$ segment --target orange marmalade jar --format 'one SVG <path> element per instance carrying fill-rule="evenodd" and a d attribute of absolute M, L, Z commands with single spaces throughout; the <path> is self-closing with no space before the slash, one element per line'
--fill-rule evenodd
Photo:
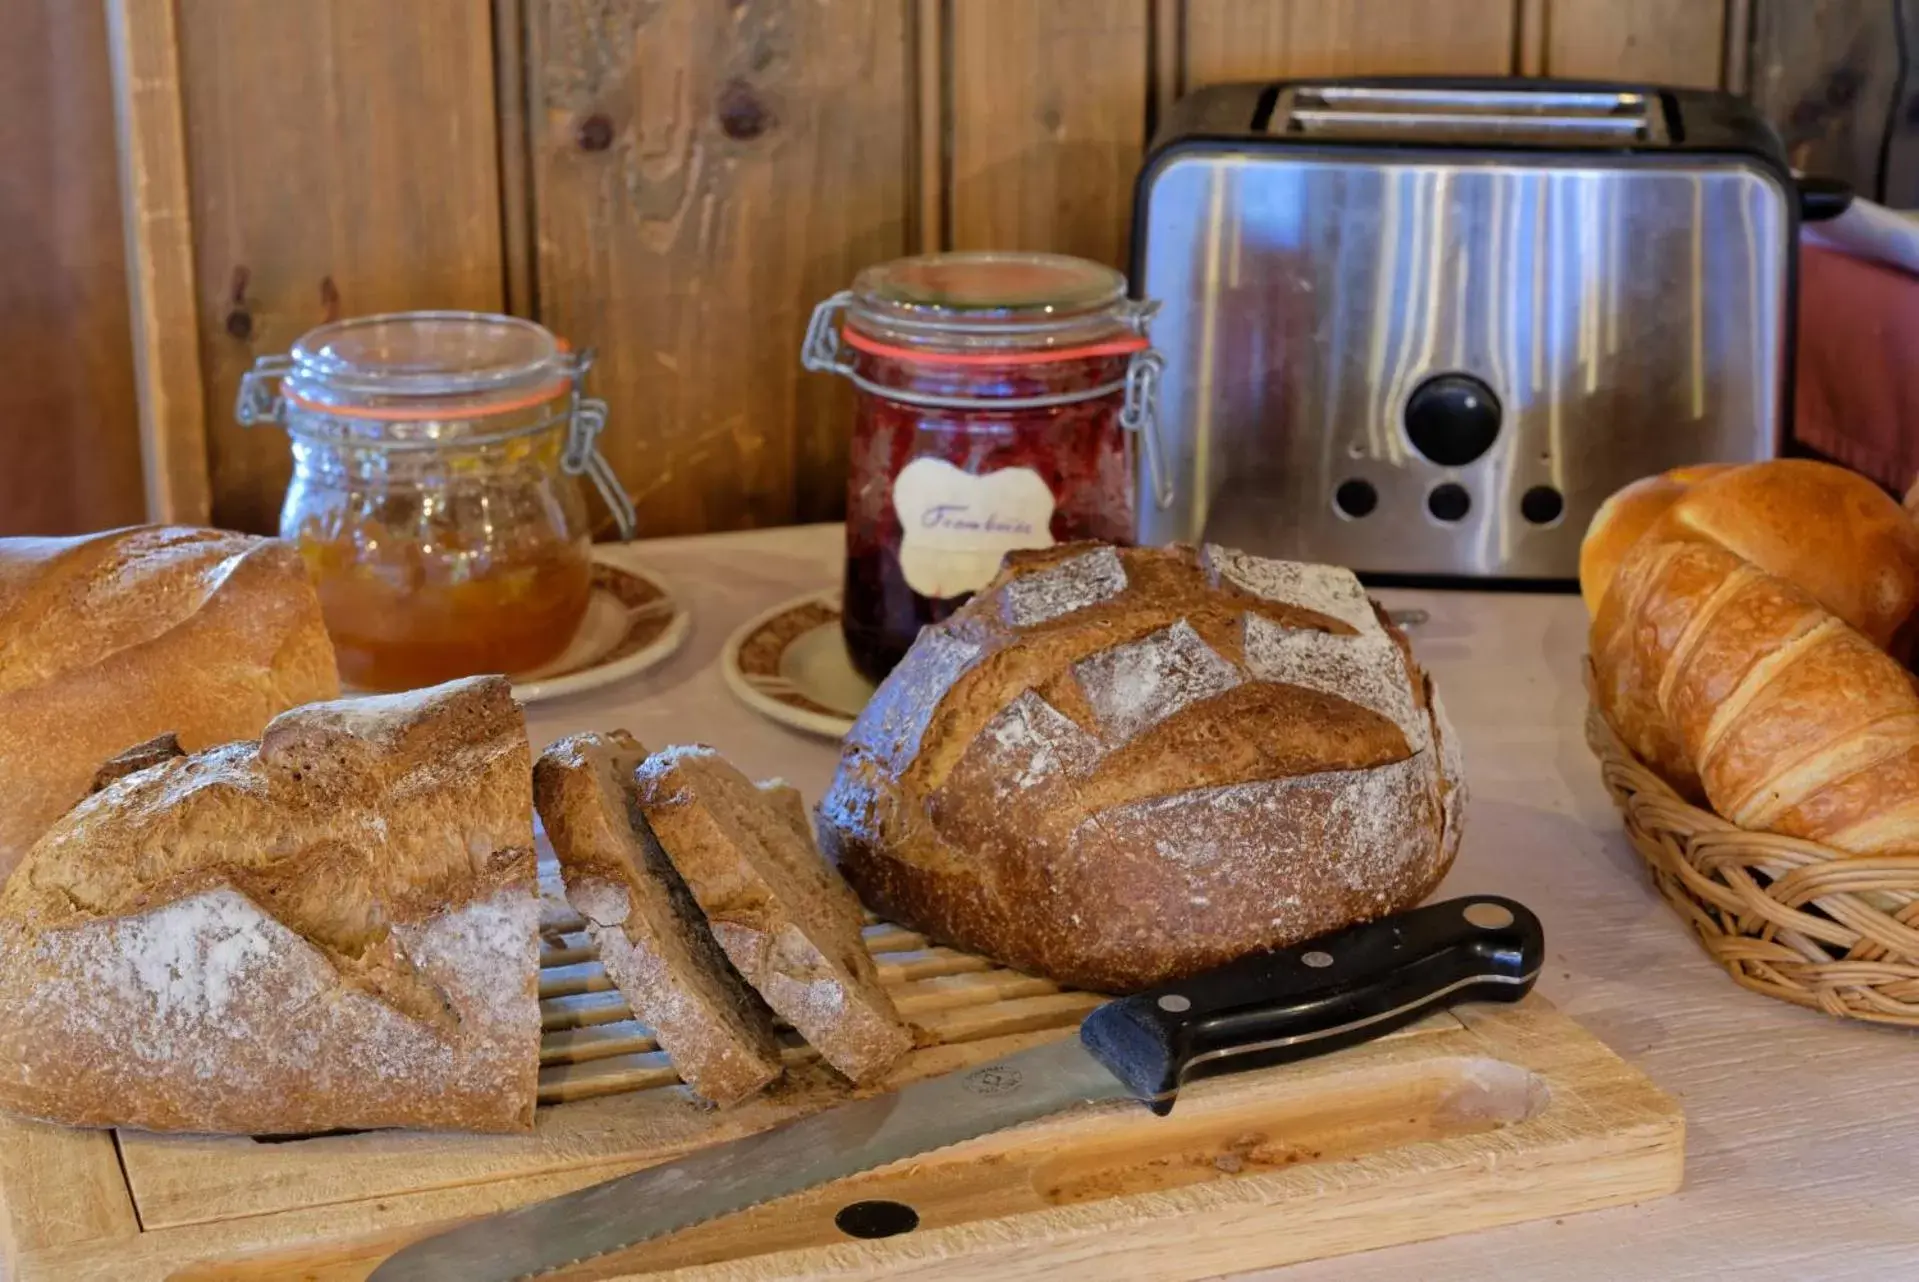
<path fill-rule="evenodd" d="M 590 537 L 579 476 L 591 476 L 613 511 L 624 539 L 633 535 L 633 509 L 595 445 L 606 406 L 581 394 L 590 356 L 573 356 L 553 334 L 535 323 L 507 316 L 460 312 L 411 312 L 344 320 L 310 331 L 284 356 L 263 357 L 243 379 L 236 413 L 241 424 L 280 423 L 291 437 L 294 471 L 281 513 L 280 536 L 296 543 L 313 575 L 344 683 L 365 690 L 400 690 L 482 673 L 514 674 L 537 667 L 563 652 L 585 616 L 591 591 Z"/>

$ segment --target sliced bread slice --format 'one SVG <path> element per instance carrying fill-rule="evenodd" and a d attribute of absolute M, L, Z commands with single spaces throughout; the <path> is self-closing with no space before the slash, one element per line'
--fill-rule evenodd
<path fill-rule="evenodd" d="M 546 748 L 534 766 L 534 801 L 558 857 L 569 903 L 584 917 L 608 974 L 640 1020 L 647 1024 L 683 1081 L 699 1095 L 721 1106 L 752 1096 L 781 1075 L 782 1065 L 771 1013 L 725 957 L 700 909 L 638 812 L 634 773 L 647 751 L 625 731 L 573 735 Z"/>
<path fill-rule="evenodd" d="M 813 829 L 811 820 L 802 795 L 798 789 L 783 779 L 761 780 L 757 785 L 760 792 L 803 839 L 811 842 Z"/>
<path fill-rule="evenodd" d="M 856 896 L 823 859 L 788 798 L 775 789 L 762 790 L 710 748 L 695 746 L 667 749 L 648 758 L 634 774 L 645 819 L 707 917 L 714 936 L 740 973 L 835 1069 L 855 1081 L 869 1081 L 890 1068 L 912 1046 L 913 1038 L 882 986 L 862 940 L 863 911 Z"/>

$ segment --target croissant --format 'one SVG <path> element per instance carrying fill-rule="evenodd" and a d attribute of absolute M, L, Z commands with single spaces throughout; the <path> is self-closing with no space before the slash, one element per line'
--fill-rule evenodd
<path fill-rule="evenodd" d="M 1674 470 L 1633 483 L 1607 499 L 1594 516 L 1581 545 L 1580 582 L 1589 614 L 1597 617 L 1624 556 L 1640 542 L 1703 542 L 1723 547 L 1765 571 L 1791 581 L 1880 647 L 1904 656 L 1919 598 L 1919 526 L 1902 506 L 1870 480 L 1844 468 L 1812 460 L 1790 459 L 1739 465 L 1705 465 Z"/>
<path fill-rule="evenodd" d="M 1860 855 L 1919 852 L 1919 688 L 1901 665 L 1805 590 L 1714 544 L 1641 538 L 1621 559 L 1591 629 L 1591 653 L 1597 700 L 1611 727 L 1637 756 L 1694 801 L 1702 796 L 1719 815 L 1741 827 L 1813 840 Z"/>

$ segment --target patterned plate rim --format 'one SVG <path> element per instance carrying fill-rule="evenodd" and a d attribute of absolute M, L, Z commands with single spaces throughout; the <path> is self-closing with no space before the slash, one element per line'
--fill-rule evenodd
<path fill-rule="evenodd" d="M 597 689 L 658 666 L 678 652 L 690 629 L 690 612 L 665 580 L 653 571 L 634 566 L 609 548 L 594 548 L 595 590 L 602 589 L 601 571 L 608 571 L 640 581 L 654 590 L 671 610 L 666 623 L 655 635 L 631 651 L 578 670 L 533 680 L 515 680 L 512 692 L 521 703 L 529 703 Z"/>
<path fill-rule="evenodd" d="M 730 691 L 748 707 L 785 726 L 838 740 L 853 728 L 854 718 L 814 702 L 777 675 L 777 659 L 795 639 L 840 617 L 840 593 L 835 588 L 804 594 L 771 607 L 746 621 L 729 636 L 722 651 L 722 675 Z M 756 654 L 743 660 L 749 642 L 762 632 L 772 632 L 778 642 L 758 649 L 769 652 L 775 666 L 769 670 Z M 762 687 L 775 683 L 786 688 L 775 693 Z"/>

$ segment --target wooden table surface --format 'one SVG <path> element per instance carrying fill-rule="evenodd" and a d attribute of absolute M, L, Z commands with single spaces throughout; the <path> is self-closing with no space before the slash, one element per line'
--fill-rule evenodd
<path fill-rule="evenodd" d="M 1546 922 L 1549 961 L 1539 990 L 1681 1101 L 1689 1122 L 1686 1186 L 1678 1195 L 1653 1202 L 1248 1275 L 1292 1282 L 1379 1282 L 1479 1278 L 1580 1282 L 1622 1279 L 1919 1279 L 1919 1034 L 1846 1023 L 1742 991 L 1711 963 L 1656 894 L 1622 832 L 1582 737 L 1585 615 L 1576 596 L 1384 591 L 1388 605 L 1425 607 L 1431 619 L 1412 633 L 1419 660 L 1433 672 L 1464 742 L 1471 799 L 1462 853 L 1440 894 L 1499 892 L 1528 902 Z M 693 609 L 693 628 L 682 650 L 660 669 L 614 686 L 529 708 L 535 746 L 577 729 L 626 727 L 651 747 L 692 740 L 713 744 L 755 777 L 782 775 L 816 801 L 836 762 L 835 746 L 766 721 L 731 697 L 717 666 L 722 643 L 739 623 L 787 598 L 837 584 L 841 567 L 837 525 L 640 543 L 621 553 L 662 575 Z"/>

